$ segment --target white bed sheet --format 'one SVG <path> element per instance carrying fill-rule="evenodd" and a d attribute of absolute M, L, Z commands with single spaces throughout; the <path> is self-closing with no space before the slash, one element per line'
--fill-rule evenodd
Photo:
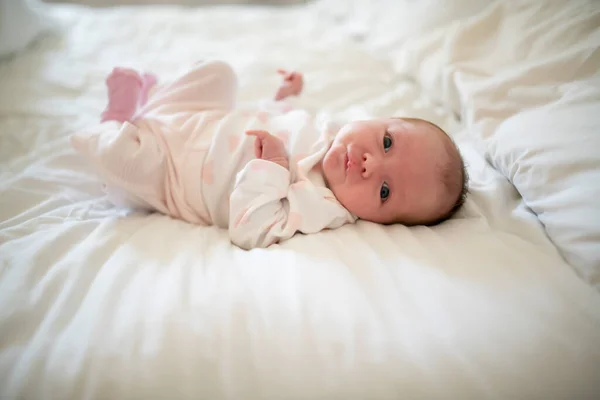
<path fill-rule="evenodd" d="M 561 398 L 592 398 L 600 392 L 600 295 L 576 276 L 549 241 L 535 216 L 529 212 L 512 186 L 480 158 L 468 142 L 460 142 L 472 174 L 472 195 L 459 217 L 434 228 L 385 227 L 363 222 L 337 230 L 297 237 L 281 245 L 245 252 L 231 245 L 224 231 L 191 225 L 158 215 L 129 214 L 110 206 L 102 196 L 99 183 L 83 160 L 67 146 L 67 132 L 96 121 L 105 100 L 103 78 L 113 65 L 129 65 L 169 76 L 197 59 L 219 57 L 229 60 L 240 74 L 243 100 L 269 95 L 277 67 L 297 68 L 307 73 L 306 103 L 341 116 L 407 115 L 429 118 L 453 132 L 459 129 L 451 114 L 429 103 L 415 85 L 394 75 L 390 63 L 375 58 L 317 15 L 314 7 L 274 10 L 263 8 L 174 9 L 162 8 L 89 10 L 84 8 L 58 7 L 53 9 L 64 31 L 62 36 L 48 37 L 18 58 L 0 65 L 0 398 L 174 398 L 234 399 Z"/>

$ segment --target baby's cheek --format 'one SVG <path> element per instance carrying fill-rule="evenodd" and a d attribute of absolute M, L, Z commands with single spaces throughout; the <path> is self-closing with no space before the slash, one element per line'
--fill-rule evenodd
<path fill-rule="evenodd" d="M 335 197 L 347 210 L 361 218 L 369 212 L 372 202 L 369 192 L 365 186 L 358 183 L 353 184 L 334 185 L 330 187 Z"/>

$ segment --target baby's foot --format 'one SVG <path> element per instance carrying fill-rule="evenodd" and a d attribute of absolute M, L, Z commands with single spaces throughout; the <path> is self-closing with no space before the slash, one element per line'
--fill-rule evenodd
<path fill-rule="evenodd" d="M 149 73 L 144 73 L 142 76 L 142 89 L 140 93 L 139 106 L 145 105 L 147 101 L 149 92 L 153 86 L 157 83 L 157 78 L 155 74 Z"/>
<path fill-rule="evenodd" d="M 144 81 L 137 72 L 131 69 L 123 68 L 114 68 L 112 72 L 106 80 L 106 84 L 108 88 L 108 106 L 102 114 L 101 122 L 112 120 L 122 122 L 130 120 L 137 110 L 138 105 L 144 84 Z"/>

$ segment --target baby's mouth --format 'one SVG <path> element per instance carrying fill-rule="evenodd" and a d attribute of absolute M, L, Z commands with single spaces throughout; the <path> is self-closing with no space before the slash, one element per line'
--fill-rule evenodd
<path fill-rule="evenodd" d="M 349 168 L 350 164 L 348 153 L 346 153 L 344 159 L 344 164 L 346 173 L 347 172 Z"/>

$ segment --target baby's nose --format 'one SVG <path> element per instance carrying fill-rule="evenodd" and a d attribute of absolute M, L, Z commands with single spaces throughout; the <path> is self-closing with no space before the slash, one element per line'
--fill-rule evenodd
<path fill-rule="evenodd" d="M 377 167 L 377 162 L 374 157 L 370 154 L 365 152 L 362 156 L 361 165 L 362 170 L 361 171 L 361 175 L 366 179 L 370 177 L 373 174 Z"/>

